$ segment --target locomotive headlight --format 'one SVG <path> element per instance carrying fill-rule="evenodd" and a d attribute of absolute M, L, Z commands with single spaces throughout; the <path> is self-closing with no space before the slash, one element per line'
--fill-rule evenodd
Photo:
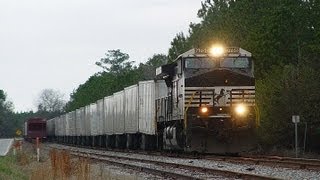
<path fill-rule="evenodd" d="M 223 47 L 219 45 L 214 45 L 216 46 L 212 46 L 212 48 L 210 50 L 210 54 L 214 57 L 221 57 L 224 53 L 224 48 Z"/>
<path fill-rule="evenodd" d="M 200 111 L 202 114 L 206 114 L 208 112 L 208 108 L 206 106 L 202 106 L 201 108 L 200 106 Z"/>
<path fill-rule="evenodd" d="M 247 111 L 247 107 L 243 104 L 238 104 L 237 106 L 236 104 L 235 110 L 236 114 L 241 115 L 245 115 Z"/>

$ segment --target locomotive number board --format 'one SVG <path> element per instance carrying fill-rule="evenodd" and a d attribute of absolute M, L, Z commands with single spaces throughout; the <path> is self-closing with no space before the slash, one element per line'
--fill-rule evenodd
<path fill-rule="evenodd" d="M 240 51 L 239 47 L 227 47 L 225 50 L 225 54 L 239 54 L 240 52 Z M 210 53 L 210 49 L 208 48 L 196 48 L 195 51 L 196 54 L 208 54 Z"/>

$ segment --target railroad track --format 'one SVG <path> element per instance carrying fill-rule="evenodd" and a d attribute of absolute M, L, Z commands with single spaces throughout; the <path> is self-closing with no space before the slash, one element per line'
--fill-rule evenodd
<path fill-rule="evenodd" d="M 90 159 L 107 163 L 114 165 L 121 166 L 152 174 L 159 175 L 166 178 L 181 179 L 214 179 L 229 178 L 252 179 L 276 179 L 278 178 L 267 176 L 228 170 L 211 168 L 200 166 L 184 164 L 162 160 L 155 158 L 153 160 L 151 155 L 144 155 L 146 156 L 150 156 L 150 158 L 132 157 L 125 156 L 119 155 L 110 155 L 96 150 L 70 147 L 65 146 L 61 148 L 53 147 L 54 148 L 68 150 L 72 155 L 77 156 L 85 157 Z"/>
<path fill-rule="evenodd" d="M 319 159 L 315 159 L 295 158 L 288 157 L 270 156 L 256 156 L 258 157 L 253 156 L 247 157 L 229 157 L 217 156 L 214 156 L 210 157 L 205 157 L 205 159 L 212 160 L 217 160 L 230 162 L 237 163 L 261 164 L 271 166 L 277 166 L 298 169 L 319 170 L 320 170 L 320 161 Z"/>
<path fill-rule="evenodd" d="M 172 157 L 177 158 L 200 159 L 211 160 L 215 160 L 235 163 L 252 164 L 256 164 L 256 165 L 260 164 L 263 165 L 284 167 L 296 169 L 297 169 L 320 170 L 320 159 L 295 158 L 290 157 L 272 156 L 243 156 L 237 157 L 233 156 L 205 155 L 196 156 L 188 154 L 171 153 L 161 152 L 146 151 L 130 150 L 131 151 L 125 150 L 112 150 L 114 151 L 124 153 L 133 153 L 145 155 L 160 156 Z"/>
<path fill-rule="evenodd" d="M 276 166 L 297 169 L 320 170 L 320 159 L 295 158 L 290 157 L 272 156 L 244 156 L 236 157 L 232 156 L 228 156 L 210 155 L 212 156 L 204 155 L 196 156 L 185 154 L 170 153 L 148 152 L 134 151 L 128 152 L 131 153 L 136 153 L 144 155 L 163 156 L 179 158 L 197 159 L 214 160 L 229 162 L 234 163 L 250 164 L 261 165 L 265 165 L 273 167 Z M 116 150 L 117 152 L 129 153 L 127 152 L 127 151 Z"/>

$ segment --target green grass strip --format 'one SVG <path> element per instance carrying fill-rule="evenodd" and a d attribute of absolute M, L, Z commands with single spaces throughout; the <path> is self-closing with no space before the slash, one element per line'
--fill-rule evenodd
<path fill-rule="evenodd" d="M 21 168 L 19 168 L 16 161 L 16 157 L 12 156 L 8 155 L 10 156 L 0 157 L 0 180 L 6 180 L 10 179 L 15 180 L 23 180 L 28 179 L 23 173 L 21 170 Z"/>

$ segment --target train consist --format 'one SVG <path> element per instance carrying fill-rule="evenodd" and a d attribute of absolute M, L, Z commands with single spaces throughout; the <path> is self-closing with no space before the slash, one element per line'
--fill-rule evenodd
<path fill-rule="evenodd" d="M 255 146 L 255 139 L 254 132 L 257 125 L 255 105 L 255 81 L 253 73 L 254 68 L 251 53 L 241 48 L 229 48 L 215 47 L 209 50 L 203 49 L 192 49 L 182 54 L 172 63 L 157 68 L 155 79 L 150 81 L 142 81 L 119 92 L 86 106 L 47 121 L 47 131 L 49 139 L 62 143 L 86 146 L 98 146 L 110 148 L 181 150 L 189 152 L 224 153 L 245 151 Z"/>
<path fill-rule="evenodd" d="M 46 127 L 47 122 L 46 119 L 40 118 L 38 118 L 34 117 L 36 118 L 31 118 L 27 119 L 24 123 L 24 138 L 29 141 L 32 141 L 32 139 L 36 139 L 37 138 L 42 139 L 46 139 L 47 137 L 47 125 Z"/>

